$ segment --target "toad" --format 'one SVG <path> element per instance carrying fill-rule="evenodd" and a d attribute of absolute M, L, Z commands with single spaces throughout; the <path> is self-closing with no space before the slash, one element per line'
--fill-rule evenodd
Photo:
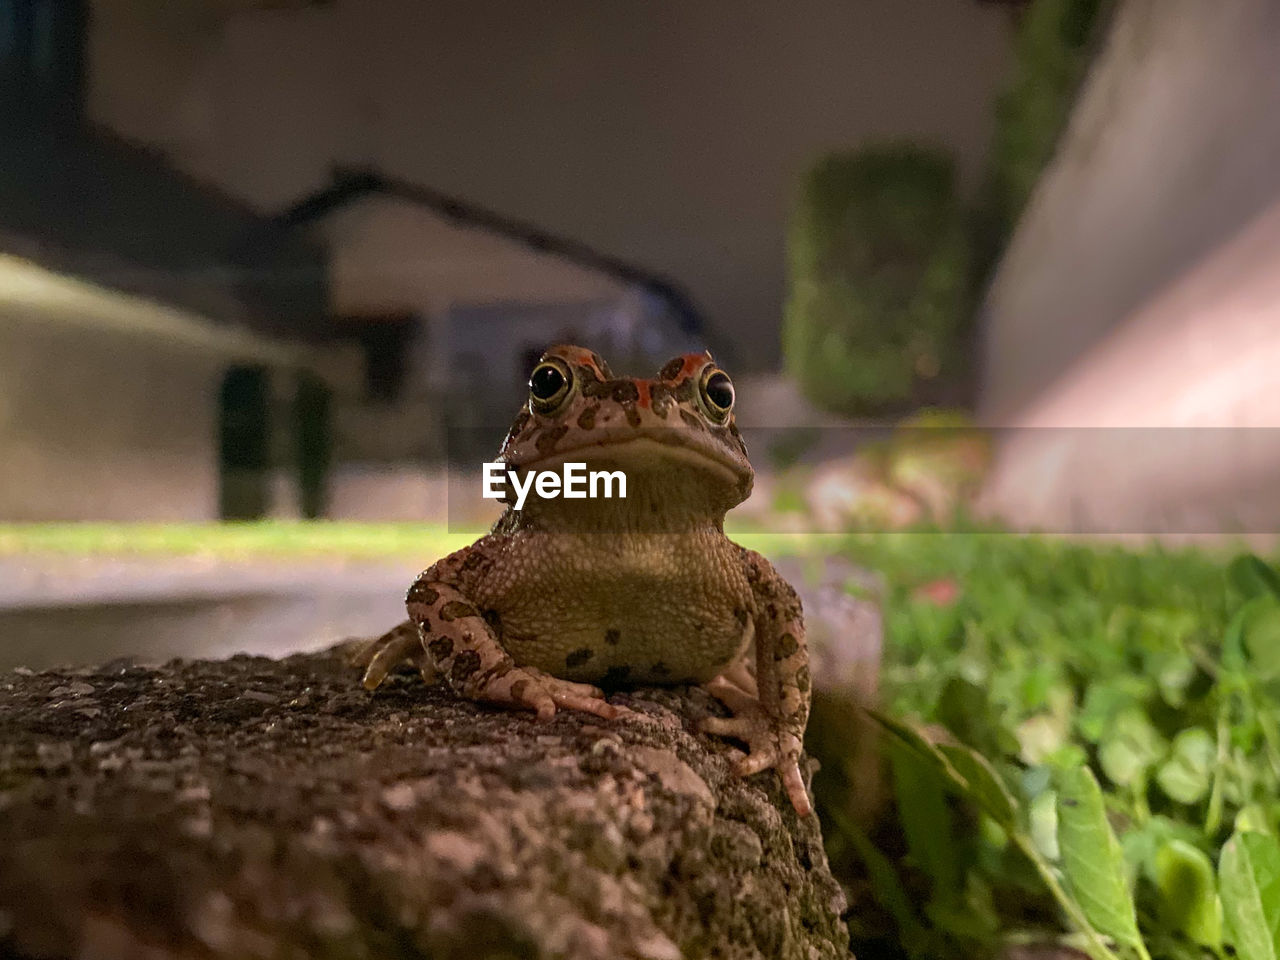
<path fill-rule="evenodd" d="M 734 418 L 735 391 L 732 382 L 707 353 L 676 356 L 651 379 L 616 377 L 596 352 L 565 344 L 548 349 L 531 373 L 527 403 L 515 417 L 498 459 L 518 476 L 581 461 L 594 470 L 623 471 L 627 495 L 604 499 L 529 496 L 518 510 L 513 497 L 489 534 L 429 567 L 407 591 L 408 620 L 366 647 L 360 657 L 366 687 L 374 690 L 397 665 L 409 659 L 429 682 L 442 678 L 458 696 L 533 712 L 543 720 L 566 708 L 613 721 L 627 711 L 607 701 L 604 690 L 649 684 L 703 684 L 733 715 L 703 720 L 703 732 L 739 740 L 748 752 L 734 751 L 735 770 L 743 777 L 775 769 L 794 808 L 802 817 L 812 811 L 799 764 L 810 699 L 810 679 L 801 605 L 794 590 L 764 557 L 731 541 L 723 531 L 724 514 L 749 496 L 754 474 Z"/>

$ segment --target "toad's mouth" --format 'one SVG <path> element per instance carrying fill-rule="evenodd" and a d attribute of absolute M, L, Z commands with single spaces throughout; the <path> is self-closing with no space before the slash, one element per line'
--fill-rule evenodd
<path fill-rule="evenodd" d="M 629 472 L 660 471 L 679 465 L 688 465 L 711 474 L 716 480 L 735 488 L 750 484 L 754 475 L 745 460 L 737 460 L 715 440 L 680 430 L 644 428 L 596 432 L 589 441 L 574 443 L 550 453 L 527 458 L 508 457 L 508 465 L 521 471 L 550 469 L 557 468 L 567 462 L 585 461 L 589 466 L 610 466 Z"/>

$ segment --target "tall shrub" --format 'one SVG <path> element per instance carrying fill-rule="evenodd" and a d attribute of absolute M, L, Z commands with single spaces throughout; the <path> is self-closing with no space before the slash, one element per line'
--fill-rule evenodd
<path fill-rule="evenodd" d="M 1035 0 L 1021 13 L 1013 45 L 1013 60 L 1005 86 L 995 104 L 995 123 L 982 199 L 975 220 L 975 282 L 981 286 L 1003 250 L 1068 121 L 1079 88 L 1114 5 L 1113 0 Z"/>
<path fill-rule="evenodd" d="M 954 164 L 946 152 L 904 143 L 823 157 L 804 178 L 789 231 L 789 289 L 783 325 L 783 347 L 787 370 L 814 403 L 833 412 L 852 415 L 904 404 L 913 398 L 920 383 L 950 374 L 957 366 L 967 278 L 967 256 L 957 203 Z"/>

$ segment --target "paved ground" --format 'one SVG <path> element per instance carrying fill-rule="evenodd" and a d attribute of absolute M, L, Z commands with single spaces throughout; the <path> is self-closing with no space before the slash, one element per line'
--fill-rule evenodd
<path fill-rule="evenodd" d="M 138 559 L 46 557 L 0 558 L 0 670 L 100 664 L 120 657 L 153 664 L 175 657 L 221 658 L 242 652 L 273 657 L 320 649 L 351 636 L 376 636 L 403 617 L 403 595 L 419 571 L 404 564 L 305 560 L 241 563 L 186 557 Z M 846 581 L 866 581 L 869 575 L 834 557 L 816 565 L 785 559 L 779 562 L 780 570 L 800 589 L 815 638 L 823 632 L 875 640 L 870 650 L 849 639 L 822 644 L 842 660 L 829 668 L 842 676 L 851 664 L 877 663 L 879 623 L 863 622 L 874 608 L 850 602 L 841 590 Z"/>
<path fill-rule="evenodd" d="M 1019 528 L 1078 533 L 1194 535 L 1275 535 L 1280 527 L 1280 325 L 1280 203 L 1275 203 L 1229 240 L 1157 291 L 1007 424 L 1015 428 L 999 432 L 999 462 L 985 492 L 982 509 Z"/>
<path fill-rule="evenodd" d="M 221 657 L 243 652 L 273 656 L 321 648 L 346 637 L 378 634 L 403 616 L 403 594 L 419 570 L 405 565 L 292 560 L 275 562 L 229 563 L 198 558 L 132 559 L 26 557 L 0 559 L 0 669 L 98 663 L 127 656 L 146 662 L 160 662 L 176 656 Z"/>

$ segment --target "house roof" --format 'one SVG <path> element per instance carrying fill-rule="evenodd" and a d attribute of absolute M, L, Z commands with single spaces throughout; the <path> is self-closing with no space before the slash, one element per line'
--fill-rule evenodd
<path fill-rule="evenodd" d="M 535 225 L 505 216 L 486 208 L 433 189 L 389 176 L 368 168 L 336 168 L 331 185 L 300 199 L 277 217 L 277 222 L 287 225 L 302 225 L 321 219 L 353 203 L 372 196 L 396 198 L 428 209 L 451 222 L 486 231 L 609 276 L 623 283 L 640 287 L 663 301 L 682 330 L 687 333 L 701 333 L 703 326 L 702 316 L 686 292 L 673 280 L 599 251 L 579 241 L 549 232 Z"/>
<path fill-rule="evenodd" d="M 177 170 L 158 152 L 126 141 L 110 133 L 69 123 L 25 123 L 0 129 L 0 249 L 103 286 L 191 310 L 208 319 L 284 336 L 311 337 L 326 308 L 326 270 L 323 248 L 204 183 Z"/>

